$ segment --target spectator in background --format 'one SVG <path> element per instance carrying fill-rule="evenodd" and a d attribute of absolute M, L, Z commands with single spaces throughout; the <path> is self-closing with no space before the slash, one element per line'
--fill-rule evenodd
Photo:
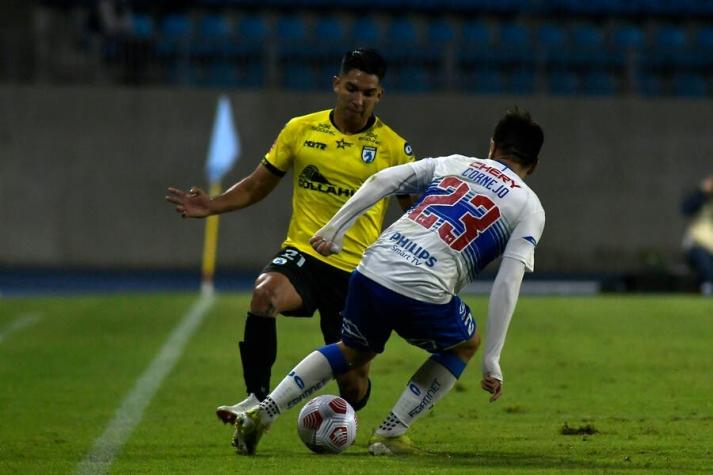
<path fill-rule="evenodd" d="M 683 241 L 684 250 L 689 263 L 697 275 L 701 293 L 707 296 L 713 296 L 713 175 L 709 175 L 701 182 L 700 187 L 685 198 L 682 204 L 682 213 L 691 219 Z"/>

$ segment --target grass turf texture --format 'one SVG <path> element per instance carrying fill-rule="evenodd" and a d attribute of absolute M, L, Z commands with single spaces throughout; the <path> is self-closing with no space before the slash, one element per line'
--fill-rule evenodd
<path fill-rule="evenodd" d="M 383 419 L 410 376 L 428 355 L 393 336 L 385 352 L 372 363 L 373 392 L 369 405 L 359 413 L 360 428 L 356 444 L 340 456 L 311 455 L 296 435 L 297 408 L 282 416 L 263 439 L 255 457 L 237 457 L 230 446 L 231 428 L 220 424 L 212 413 L 216 405 L 242 400 L 243 386 L 237 348 L 249 296 L 220 295 L 114 462 L 109 473 L 417 473 L 572 472 L 613 473 L 700 473 L 713 471 L 713 301 L 692 297 L 673 297 L 521 298 L 501 360 L 506 379 L 504 396 L 493 404 L 479 387 L 481 350 L 454 390 L 429 414 L 414 425 L 409 435 L 434 456 L 398 458 L 370 457 L 365 447 L 371 429 Z M 0 473 L 72 473 L 111 420 L 117 407 L 197 297 L 183 294 L 171 295 L 0 300 L 0 333 L 24 314 L 40 317 L 35 324 L 6 335 L 0 342 Z M 279 353 L 272 380 L 275 385 L 298 360 L 321 343 L 316 320 L 282 318 L 279 323 Z M 484 326 L 485 299 L 466 297 L 480 325 Z M 337 393 L 333 382 L 321 394 Z"/>

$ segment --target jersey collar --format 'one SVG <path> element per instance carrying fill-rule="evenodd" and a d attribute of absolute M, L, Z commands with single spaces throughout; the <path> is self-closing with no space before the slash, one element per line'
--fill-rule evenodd
<path fill-rule="evenodd" d="M 367 122 L 363 128 L 352 134 L 353 135 L 361 133 L 367 130 L 373 126 L 376 121 L 376 116 L 372 114 L 367 121 Z M 334 121 L 334 110 L 331 110 L 329 116 L 330 121 L 333 126 L 339 131 L 339 130 Z"/>

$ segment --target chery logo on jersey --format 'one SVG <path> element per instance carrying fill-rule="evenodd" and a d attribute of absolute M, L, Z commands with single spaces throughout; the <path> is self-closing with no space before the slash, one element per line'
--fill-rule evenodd
<path fill-rule="evenodd" d="M 420 266 L 418 265 L 424 264 L 429 267 L 433 267 L 437 261 L 436 257 L 432 256 L 430 252 L 400 233 L 396 232 L 389 237 L 389 240 L 394 242 L 392 249 L 396 254 L 409 260 L 415 265 Z"/>
<path fill-rule="evenodd" d="M 354 194 L 356 190 L 347 188 L 341 188 L 333 185 L 321 174 L 316 166 L 312 165 L 307 165 L 302 171 L 299 176 L 298 181 L 299 186 L 303 188 L 323 193 L 331 194 L 337 196 L 343 196 L 350 197 Z"/>
<path fill-rule="evenodd" d="M 307 140 L 304 143 L 304 145 L 311 148 L 315 148 L 320 150 L 324 150 L 327 148 L 327 144 L 319 142 Z"/>

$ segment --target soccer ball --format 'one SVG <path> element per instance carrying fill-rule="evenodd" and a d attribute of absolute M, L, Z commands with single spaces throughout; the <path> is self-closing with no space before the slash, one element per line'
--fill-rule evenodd
<path fill-rule="evenodd" d="M 302 409 L 298 417 L 298 434 L 306 446 L 315 453 L 328 453 L 337 454 L 348 448 L 356 440 L 357 424 L 356 413 L 346 400 L 340 397 L 331 395 L 320 395 L 309 401 Z"/>

